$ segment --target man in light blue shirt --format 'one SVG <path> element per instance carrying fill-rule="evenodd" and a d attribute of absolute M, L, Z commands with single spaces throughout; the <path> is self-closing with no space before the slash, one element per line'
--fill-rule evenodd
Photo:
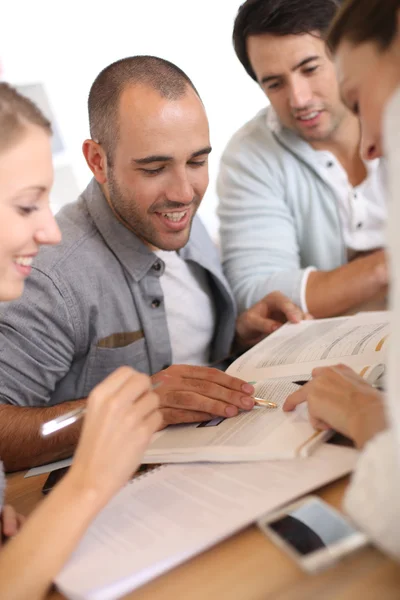
<path fill-rule="evenodd" d="M 386 216 L 383 164 L 378 160 L 367 163 L 359 157 L 360 131 L 358 119 L 342 104 L 333 64 L 326 52 L 323 35 L 337 9 L 337 0 L 248 0 L 240 7 L 235 23 L 233 37 L 236 53 L 247 72 L 262 88 L 271 104 L 259 113 L 233 136 L 223 155 L 218 183 L 223 265 L 240 309 L 246 308 L 272 290 L 278 289 L 316 317 L 326 317 L 344 313 L 387 293 L 387 272 L 384 251 Z"/>

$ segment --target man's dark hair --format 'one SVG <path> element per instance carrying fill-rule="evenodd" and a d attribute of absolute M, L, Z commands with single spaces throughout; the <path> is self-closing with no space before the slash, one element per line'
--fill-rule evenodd
<path fill-rule="evenodd" d="M 340 0 L 247 0 L 240 7 L 234 23 L 233 38 L 234 49 L 240 61 L 249 75 L 257 82 L 257 78 L 249 61 L 247 50 L 247 37 L 254 35 L 270 34 L 279 36 L 296 35 L 318 32 L 322 37 L 327 30 L 340 4 Z"/>
<path fill-rule="evenodd" d="M 170 100 L 176 100 L 185 95 L 188 86 L 192 87 L 198 96 L 198 93 L 188 76 L 179 68 L 171 62 L 157 57 L 144 55 L 124 58 L 113 63 L 100 72 L 91 87 L 88 102 L 90 132 L 92 139 L 101 143 L 109 158 L 112 156 L 119 134 L 118 114 L 120 96 L 124 89 L 130 85 L 140 84 L 149 86 L 156 90 L 161 96 Z"/>

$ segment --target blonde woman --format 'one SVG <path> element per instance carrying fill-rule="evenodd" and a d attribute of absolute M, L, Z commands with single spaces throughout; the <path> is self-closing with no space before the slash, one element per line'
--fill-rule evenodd
<path fill-rule="evenodd" d="M 345 501 L 347 511 L 381 548 L 400 559 L 400 306 L 400 239 L 399 235 L 400 217 L 400 88 L 400 0 L 348 0 L 342 5 L 328 36 L 328 45 L 334 55 L 342 96 L 346 104 L 360 119 L 362 134 L 362 153 L 364 158 L 370 160 L 386 155 L 388 166 L 390 201 L 389 236 L 389 250 L 391 266 L 391 294 L 392 326 L 389 362 L 389 387 L 387 397 L 368 385 L 348 368 L 342 366 L 316 370 L 312 381 L 286 400 L 285 410 L 292 410 L 299 403 L 307 401 L 311 420 L 317 429 L 330 427 L 352 438 L 362 453 Z"/>
<path fill-rule="evenodd" d="M 92 519 L 127 481 L 139 465 L 142 454 L 152 435 L 161 425 L 157 394 L 152 393 L 150 378 L 127 367 L 121 367 L 95 388 L 89 397 L 82 433 L 73 464 L 66 476 L 29 518 L 21 531 L 0 549 L 0 596 L 8 600 L 35 599 L 44 597 L 53 579 L 76 545 Z M 61 234 L 49 208 L 49 194 L 53 179 L 50 124 L 33 104 L 5 83 L 0 83 L 0 300 L 9 301 L 19 297 L 23 291 L 25 278 L 29 275 L 31 264 L 41 245 L 59 243 Z M 8 536 L 13 535 L 19 527 L 20 519 L 10 507 L 4 507 L 2 517 L 2 534 Z M 0 507 L 4 490 L 4 475 L 0 467 Z"/>

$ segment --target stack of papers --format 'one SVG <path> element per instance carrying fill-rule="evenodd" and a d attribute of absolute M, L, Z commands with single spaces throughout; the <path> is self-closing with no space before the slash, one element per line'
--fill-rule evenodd
<path fill-rule="evenodd" d="M 250 524 L 263 514 L 310 491 L 344 475 L 353 469 L 358 454 L 354 449 L 324 445 L 311 458 L 286 461 L 223 464 L 169 465 L 154 470 L 134 480 L 115 497 L 92 524 L 78 549 L 56 580 L 56 584 L 68 598 L 76 600 L 113 600 L 125 594 Z"/>

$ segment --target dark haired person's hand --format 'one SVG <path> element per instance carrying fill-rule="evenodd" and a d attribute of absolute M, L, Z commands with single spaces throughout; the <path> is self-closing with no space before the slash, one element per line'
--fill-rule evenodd
<path fill-rule="evenodd" d="M 236 323 L 236 345 L 239 350 L 244 350 L 251 347 L 276 330 L 286 322 L 297 323 L 305 319 L 311 319 L 312 317 L 305 313 L 287 297 L 278 291 L 269 294 L 246 311 L 239 316 Z"/>

